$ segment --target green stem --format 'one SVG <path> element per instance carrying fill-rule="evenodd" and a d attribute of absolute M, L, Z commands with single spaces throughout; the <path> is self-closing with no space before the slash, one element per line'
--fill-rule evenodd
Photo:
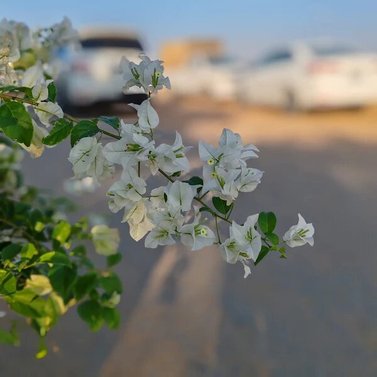
<path fill-rule="evenodd" d="M 218 226 L 218 221 L 216 216 L 215 218 L 215 222 L 217 235 L 219 244 L 221 245 L 222 242 L 221 241 L 220 234 Z"/>

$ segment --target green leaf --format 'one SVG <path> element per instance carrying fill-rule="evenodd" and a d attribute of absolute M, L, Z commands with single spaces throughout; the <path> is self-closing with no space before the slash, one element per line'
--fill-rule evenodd
<path fill-rule="evenodd" d="M 85 321 L 89 326 L 91 330 L 95 331 L 99 330 L 102 326 L 104 321 L 103 317 L 102 308 L 98 302 L 94 300 L 89 300 L 80 304 L 77 309 L 79 315 L 81 319 Z"/>
<path fill-rule="evenodd" d="M 17 282 L 15 277 L 9 272 L 5 270 L 0 270 L 0 294 L 8 295 L 11 294 L 15 293 L 16 289 Z"/>
<path fill-rule="evenodd" d="M 97 123 L 93 121 L 87 120 L 82 120 L 74 126 L 71 132 L 71 146 L 73 146 L 81 139 L 85 137 L 88 137 L 96 135 L 100 130 L 97 126 Z"/>
<path fill-rule="evenodd" d="M 71 262 L 66 254 L 59 252 L 52 251 L 44 254 L 38 259 L 38 263 L 50 263 L 54 265 L 58 265 L 71 266 Z"/>
<path fill-rule="evenodd" d="M 22 247 L 21 254 L 22 259 L 26 259 L 28 260 L 30 259 L 34 256 L 38 254 L 38 251 L 34 245 L 35 244 L 28 243 Z"/>
<path fill-rule="evenodd" d="M 188 183 L 188 184 L 196 186 L 197 185 L 203 186 L 203 179 L 201 177 L 197 176 L 194 176 L 192 177 L 188 180 L 182 181 L 187 183 Z"/>
<path fill-rule="evenodd" d="M 261 250 L 258 256 L 256 261 L 254 263 L 255 266 L 260 263 L 263 258 L 269 253 L 270 249 L 267 247 L 266 246 L 262 246 Z"/>
<path fill-rule="evenodd" d="M 55 122 L 53 127 L 48 135 L 42 140 L 45 145 L 50 145 L 50 146 L 58 144 L 60 142 L 69 136 L 71 132 L 73 127 L 72 123 L 68 121 L 65 119 L 60 119 Z"/>
<path fill-rule="evenodd" d="M 201 207 L 199 210 L 199 212 L 207 212 L 212 213 L 212 210 L 207 206 L 203 206 L 205 207 Z"/>
<path fill-rule="evenodd" d="M 60 242 L 61 244 L 65 243 L 69 236 L 70 236 L 71 230 L 71 226 L 68 222 L 64 221 L 60 221 L 55 227 L 53 231 L 52 238 Z"/>
<path fill-rule="evenodd" d="M 111 275 L 101 277 L 99 280 L 100 286 L 104 289 L 106 293 L 111 294 L 114 292 L 121 293 L 122 293 L 122 284 L 119 278 L 114 274 L 109 274 Z"/>
<path fill-rule="evenodd" d="M 276 217 L 274 213 L 272 212 L 261 212 L 258 218 L 258 222 L 259 226 L 263 233 L 267 234 L 269 233 L 273 233 L 274 230 L 276 225 Z"/>
<path fill-rule="evenodd" d="M 54 82 L 51 82 L 48 86 L 48 101 L 51 102 L 56 102 L 57 90 L 55 85 Z"/>
<path fill-rule="evenodd" d="M 119 328 L 120 322 L 120 315 L 118 310 L 114 308 L 111 308 L 103 307 L 103 313 L 102 311 L 103 317 L 107 325 L 110 329 L 115 329 Z"/>
<path fill-rule="evenodd" d="M 278 245 L 279 243 L 279 236 L 277 234 L 273 233 L 267 233 L 266 236 L 269 241 L 274 245 Z"/>
<path fill-rule="evenodd" d="M 15 326 L 11 326 L 13 327 L 8 331 L 1 329 L 0 330 L 0 343 L 16 346 L 20 345 L 19 344 L 19 338 L 16 332 Z"/>
<path fill-rule="evenodd" d="M 5 102 L 0 108 L 0 127 L 9 138 L 18 142 L 25 144 L 26 146 L 30 146 L 33 135 L 33 126 L 30 114 L 27 111 L 21 103 L 15 102 Z"/>
<path fill-rule="evenodd" d="M 107 257 L 107 266 L 110 267 L 111 267 L 118 264 L 122 259 L 122 255 L 119 253 L 115 254 L 114 254 Z"/>
<path fill-rule="evenodd" d="M 109 125 L 113 128 L 117 130 L 120 128 L 120 120 L 118 117 L 112 116 L 101 116 L 100 115 L 99 120 Z"/>
<path fill-rule="evenodd" d="M 54 289 L 63 299 L 66 304 L 72 296 L 73 285 L 74 286 L 76 282 L 76 271 L 68 266 L 54 266 L 49 272 L 48 276 L 50 280 L 51 284 Z"/>
<path fill-rule="evenodd" d="M 7 260 L 11 260 L 18 254 L 19 254 L 22 248 L 22 245 L 18 244 L 10 244 L 2 249 L 0 253 L 1 258 L 3 261 Z"/>
<path fill-rule="evenodd" d="M 81 299 L 95 287 L 97 280 L 97 274 L 93 272 L 85 275 L 81 276 L 78 278 L 74 288 L 75 292 L 75 296 L 77 300 Z"/>
<path fill-rule="evenodd" d="M 231 204 L 229 207 L 226 203 L 226 201 L 218 197 L 213 197 L 212 200 L 212 202 L 217 211 L 225 215 L 228 213 L 231 208 Z"/>

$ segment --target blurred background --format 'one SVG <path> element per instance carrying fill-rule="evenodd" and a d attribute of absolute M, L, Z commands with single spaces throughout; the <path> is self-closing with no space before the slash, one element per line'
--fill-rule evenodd
<path fill-rule="evenodd" d="M 128 120 L 135 117 L 126 102 L 140 103 L 145 97 L 136 90 L 122 94 L 117 68 L 121 55 L 137 62 L 140 51 L 164 59 L 173 89 L 158 96 L 154 104 L 160 115 L 160 128 L 167 142 L 173 142 L 175 129 L 184 136 L 186 144 L 196 146 L 199 139 L 216 144 L 224 126 L 240 133 L 244 141 L 256 144 L 262 153 L 254 166 L 265 171 L 263 182 L 251 196 L 241 197 L 234 215 L 242 221 L 248 214 L 271 209 L 278 214 L 280 234 L 297 221 L 297 211 L 316 226 L 315 246 L 289 250 L 287 261 L 270 255 L 245 281 L 239 266 L 226 265 L 215 248 L 193 253 L 176 246 L 145 251 L 142 243 L 133 242 L 119 216 L 109 216 L 104 195 L 110 183 L 93 193 L 72 198 L 80 203 L 83 213 L 104 214 L 123 233 L 121 250 L 125 256 L 119 270 L 125 286 L 121 306 L 123 320 L 120 331 L 91 333 L 72 311 L 49 335 L 48 341 L 52 351 L 44 360 L 34 361 L 37 339 L 26 328 L 21 347 L 14 349 L 0 347 L 0 376 L 117 377 L 233 376 L 280 377 L 377 376 L 377 35 L 377 3 L 373 1 L 281 1 L 277 0 L 176 2 L 172 1 L 98 1 L 90 3 L 68 0 L 57 3 L 37 1 L 27 5 L 6 0 L 2 6 L 2 16 L 37 26 L 49 25 L 67 16 L 80 31 L 81 49 L 64 49 L 56 52 L 59 95 L 66 111 L 82 118 L 102 114 L 116 114 Z M 64 183 L 72 174 L 67 158 L 69 146 L 64 145 L 46 152 L 41 159 L 25 161 L 25 172 L 28 183 L 47 188 L 61 195 L 68 195 Z"/>

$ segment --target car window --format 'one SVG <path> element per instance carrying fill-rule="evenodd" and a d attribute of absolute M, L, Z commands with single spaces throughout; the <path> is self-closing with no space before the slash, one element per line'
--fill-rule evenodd
<path fill-rule="evenodd" d="M 276 64 L 284 63 L 290 61 L 292 58 L 292 52 L 288 50 L 279 50 L 271 53 L 267 55 L 258 61 L 255 62 L 251 65 L 258 67 Z"/>
<path fill-rule="evenodd" d="M 349 47 L 343 46 L 328 46 L 314 47 L 316 46 L 312 47 L 312 48 L 314 55 L 319 56 L 327 56 L 342 55 L 351 54 L 357 52 L 355 49 Z"/>
<path fill-rule="evenodd" d="M 139 50 L 143 50 L 141 43 L 137 39 L 131 38 L 121 38 L 107 37 L 105 38 L 87 38 L 80 41 L 83 48 L 130 48 Z"/>

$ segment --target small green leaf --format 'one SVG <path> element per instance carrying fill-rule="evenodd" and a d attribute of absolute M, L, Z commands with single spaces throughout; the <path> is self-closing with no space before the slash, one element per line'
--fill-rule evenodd
<path fill-rule="evenodd" d="M 104 321 L 103 317 L 102 308 L 98 302 L 94 300 L 89 300 L 80 304 L 77 309 L 79 316 L 83 320 L 89 325 L 90 329 L 94 331 L 98 331 L 102 326 Z"/>
<path fill-rule="evenodd" d="M 81 139 L 85 137 L 88 137 L 96 135 L 100 130 L 97 126 L 97 123 L 93 121 L 89 120 L 82 120 L 74 126 L 71 132 L 71 145 L 73 146 Z"/>
<path fill-rule="evenodd" d="M 0 294 L 9 295 L 9 294 L 13 294 L 16 290 L 16 283 L 17 285 L 16 279 L 11 273 L 5 270 L 0 270 Z"/>
<path fill-rule="evenodd" d="M 1 259 L 4 261 L 7 260 L 11 260 L 18 254 L 19 254 L 22 248 L 22 245 L 13 243 L 3 248 L 0 252 Z"/>
<path fill-rule="evenodd" d="M 73 287 L 76 282 L 76 271 L 68 266 L 55 266 L 50 269 L 48 274 L 51 284 L 54 289 L 63 299 L 66 304 L 72 296 L 73 291 Z"/>
<path fill-rule="evenodd" d="M 217 211 L 225 215 L 228 213 L 231 208 L 231 204 L 229 207 L 226 203 L 226 201 L 218 197 L 213 197 L 212 200 L 212 202 Z"/>
<path fill-rule="evenodd" d="M 89 273 L 78 278 L 74 288 L 75 292 L 75 296 L 77 300 L 81 299 L 95 287 L 97 280 L 97 274 L 93 272 L 94 273 Z"/>
<path fill-rule="evenodd" d="M 102 311 L 103 317 L 107 325 L 110 329 L 115 329 L 119 328 L 120 322 L 120 315 L 118 310 L 114 308 L 111 308 L 103 307 L 103 313 Z"/>
<path fill-rule="evenodd" d="M 46 356 L 48 352 L 47 347 L 45 343 L 44 337 L 40 337 L 39 347 L 38 351 L 35 356 L 37 359 L 41 359 L 45 357 Z"/>
<path fill-rule="evenodd" d="M 56 102 L 57 90 L 55 85 L 54 82 L 51 82 L 48 86 L 48 101 L 51 102 Z"/>
<path fill-rule="evenodd" d="M 107 257 L 107 266 L 110 267 L 111 267 L 118 264 L 122 259 L 122 254 L 118 253 L 116 254 L 114 254 Z"/>
<path fill-rule="evenodd" d="M 34 256 L 38 254 L 38 252 L 34 244 L 28 243 L 22 247 L 21 254 L 22 259 L 30 259 Z"/>
<path fill-rule="evenodd" d="M 104 289 L 106 293 L 111 294 L 114 292 L 121 293 L 122 293 L 122 284 L 119 278 L 114 274 L 109 274 L 111 275 L 101 277 L 99 280 L 100 286 Z"/>
<path fill-rule="evenodd" d="M 59 252 L 51 251 L 44 254 L 38 259 L 38 263 L 50 263 L 54 265 L 58 265 L 71 266 L 71 263 L 67 255 L 61 252 Z"/>
<path fill-rule="evenodd" d="M 212 211 L 209 207 L 205 206 L 206 207 L 201 207 L 199 210 L 199 212 L 207 212 L 212 213 Z"/>
<path fill-rule="evenodd" d="M 55 227 L 53 231 L 52 238 L 60 242 L 61 244 L 65 243 L 69 236 L 70 236 L 71 230 L 71 226 L 68 222 L 64 221 L 60 221 Z"/>
<path fill-rule="evenodd" d="M 188 183 L 188 184 L 196 186 L 196 185 L 203 186 L 203 179 L 200 177 L 198 176 L 194 176 L 192 177 L 188 180 L 182 181 L 187 183 Z"/>
<path fill-rule="evenodd" d="M 120 120 L 118 117 L 112 116 L 101 116 L 100 115 L 99 120 L 109 125 L 113 128 L 117 130 L 120 128 Z"/>
<path fill-rule="evenodd" d="M 13 327 L 8 331 L 1 329 L 0 330 L 0 343 L 16 346 L 20 345 L 19 344 L 19 338 L 16 332 L 15 326 L 11 326 Z"/>
<path fill-rule="evenodd" d="M 267 234 L 269 233 L 273 233 L 274 230 L 276 225 L 276 217 L 274 213 L 272 212 L 261 212 L 258 218 L 258 222 L 259 226 L 263 233 Z"/>
<path fill-rule="evenodd" d="M 274 245 L 278 245 L 279 243 L 279 236 L 277 234 L 273 233 L 267 233 L 266 236 L 269 241 Z"/>
<path fill-rule="evenodd" d="M 255 266 L 260 263 L 263 258 L 269 253 L 270 249 L 267 247 L 263 245 L 259 254 L 256 261 L 254 263 Z"/>
<path fill-rule="evenodd" d="M 65 119 L 60 119 L 55 122 L 53 127 L 48 135 L 42 140 L 45 145 L 50 145 L 50 146 L 58 144 L 60 142 L 69 136 L 71 132 L 73 127 L 72 123 L 68 121 Z"/>
<path fill-rule="evenodd" d="M 33 135 L 33 126 L 32 121 L 30 115 L 22 104 L 17 102 L 7 102 L 0 106 L 0 127 L 9 138 L 18 142 L 25 144 L 26 146 L 30 146 Z"/>

